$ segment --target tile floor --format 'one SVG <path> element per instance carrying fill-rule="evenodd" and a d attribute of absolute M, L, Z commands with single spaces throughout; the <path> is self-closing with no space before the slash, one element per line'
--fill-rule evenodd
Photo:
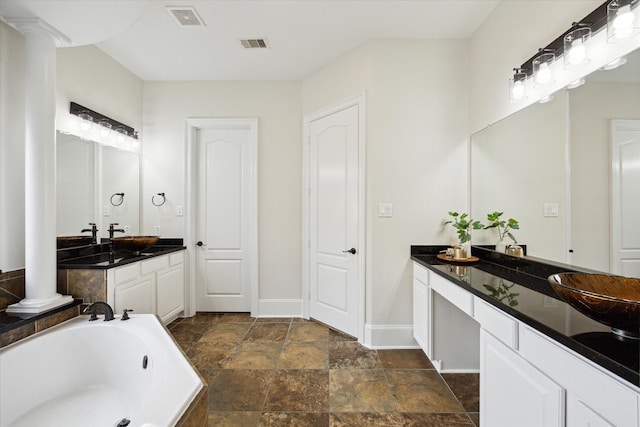
<path fill-rule="evenodd" d="M 289 318 L 255 319 L 244 313 L 199 313 L 191 318 L 179 319 L 169 325 L 169 330 L 209 385 L 209 426 L 434 426 L 478 426 L 478 376 L 474 374 L 446 374 L 442 377 L 420 350 L 368 350 L 353 339 L 316 322 Z"/>

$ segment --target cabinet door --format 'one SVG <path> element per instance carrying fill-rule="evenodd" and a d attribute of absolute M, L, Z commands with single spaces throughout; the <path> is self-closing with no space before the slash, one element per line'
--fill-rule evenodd
<path fill-rule="evenodd" d="M 171 321 L 180 311 L 184 310 L 184 273 L 183 264 L 158 272 L 156 288 L 157 298 L 156 313 L 163 322 Z"/>
<path fill-rule="evenodd" d="M 145 313 L 155 314 L 155 274 L 144 276 L 131 282 L 121 285 L 115 287 L 115 302 L 114 309 L 117 313 L 121 313 L 125 309 L 132 309 L 136 314 Z"/>
<path fill-rule="evenodd" d="M 481 402 L 481 425 L 495 427 L 511 427 L 515 426 L 524 427 L 559 427 L 564 425 L 564 390 L 531 365 L 522 357 L 489 334 L 486 330 L 481 330 L 481 372 L 480 376 L 481 386 L 480 398 Z"/>
<path fill-rule="evenodd" d="M 605 419 L 602 415 L 598 413 L 592 408 L 587 403 L 571 393 L 568 393 L 567 400 L 567 427 L 589 426 L 590 427 L 615 427 L 616 424 Z M 629 424 L 629 426 L 634 426 L 637 424 Z M 602 399 L 607 399 L 604 395 Z"/>

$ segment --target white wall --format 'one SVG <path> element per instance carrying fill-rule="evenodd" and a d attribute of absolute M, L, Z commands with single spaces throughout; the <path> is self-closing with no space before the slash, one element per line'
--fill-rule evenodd
<path fill-rule="evenodd" d="M 177 216 L 176 206 L 185 206 L 185 154 L 186 118 L 223 117 L 257 117 L 259 129 L 258 142 L 259 284 L 259 299 L 301 299 L 301 145 L 300 82 L 245 82 L 145 82 L 144 101 L 143 181 L 142 188 L 143 231 L 147 234 L 155 234 L 155 226 L 161 225 L 163 237 L 184 237 L 186 208 L 182 217 Z M 151 204 L 151 195 L 165 191 L 167 199 L 165 206 L 158 208 Z"/>
<path fill-rule="evenodd" d="M 367 43 L 303 80 L 303 112 L 307 114 L 359 92 L 366 92 L 367 235 L 366 323 L 372 334 L 371 344 L 377 345 L 377 335 L 382 341 L 388 327 L 406 326 L 411 323 L 411 272 L 409 250 L 411 244 L 440 243 L 454 237 L 442 233 L 441 224 L 448 210 L 464 210 L 466 202 L 467 159 L 466 152 L 468 130 L 467 41 L 374 40 Z M 377 218 L 377 203 L 393 203 L 394 218 Z M 404 329 L 394 329 L 394 333 L 404 334 Z M 410 336 L 404 345 L 412 343 Z"/>
<path fill-rule="evenodd" d="M 24 166 L 25 162 L 24 143 L 25 139 L 24 64 L 24 36 L 0 21 L 0 270 L 7 271 L 23 268 L 25 263 L 24 204 L 25 179 Z"/>

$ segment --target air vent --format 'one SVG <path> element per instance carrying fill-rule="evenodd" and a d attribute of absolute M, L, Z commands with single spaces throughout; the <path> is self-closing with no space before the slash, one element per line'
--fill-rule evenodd
<path fill-rule="evenodd" d="M 165 8 L 181 27 L 197 27 L 204 26 L 205 24 L 196 12 L 195 8 L 191 7 L 173 7 L 169 6 Z"/>
<path fill-rule="evenodd" d="M 268 43 L 266 39 L 261 38 L 259 39 L 242 39 L 240 40 L 243 47 L 247 49 L 268 49 L 269 47 Z"/>

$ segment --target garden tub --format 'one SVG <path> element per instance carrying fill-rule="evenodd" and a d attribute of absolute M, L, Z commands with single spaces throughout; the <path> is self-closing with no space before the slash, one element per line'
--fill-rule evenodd
<path fill-rule="evenodd" d="M 80 316 L 4 348 L 0 352 L 0 427 L 68 426 L 98 426 L 163 427 L 176 425 L 205 385 L 155 315 L 130 315 L 130 320 L 122 321 L 118 315 L 115 320 L 104 322 L 101 315 L 98 321 L 88 321 L 88 316 Z"/>

